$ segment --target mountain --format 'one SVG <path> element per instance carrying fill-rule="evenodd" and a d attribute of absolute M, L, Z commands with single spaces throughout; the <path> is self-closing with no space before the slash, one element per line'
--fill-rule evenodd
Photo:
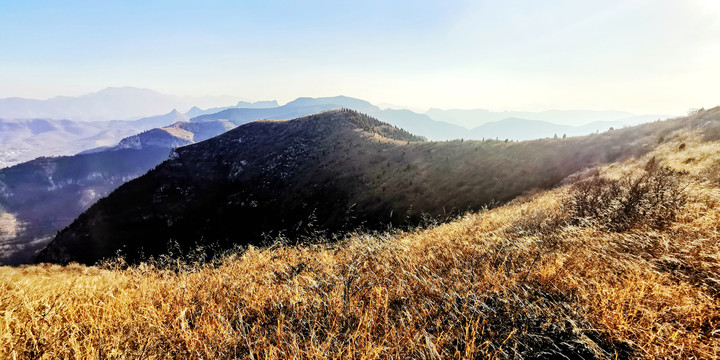
<path fill-rule="evenodd" d="M 128 137 L 122 140 L 112 149 L 123 149 L 127 148 L 140 149 L 151 147 L 161 147 L 170 149 L 202 141 L 210 138 L 234 128 L 235 124 L 222 120 L 217 121 L 195 122 L 182 121 L 165 127 L 152 129 L 136 135 Z"/>
<path fill-rule="evenodd" d="M 489 122 L 469 130 L 465 138 L 468 139 L 508 139 L 516 141 L 530 140 L 555 137 L 576 136 L 581 136 L 623 128 L 631 126 L 626 120 L 608 121 L 597 121 L 579 126 L 562 125 L 540 120 L 533 120 L 514 118 L 508 118 L 499 121 Z"/>
<path fill-rule="evenodd" d="M 21 117 L 34 117 L 55 118 L 60 116 L 71 119 L 97 120 L 109 118 L 120 119 L 148 113 L 149 109 L 188 109 L 185 115 L 198 121 L 205 119 L 227 119 L 238 125 L 251 121 L 263 119 L 290 119 L 332 109 L 347 108 L 363 112 L 380 120 L 402 128 L 431 140 L 476 139 L 492 137 L 516 139 L 536 139 L 560 133 L 580 135 L 606 129 L 634 125 L 664 117 L 652 115 L 636 116 L 630 113 L 618 111 L 553 110 L 541 112 L 493 112 L 481 109 L 469 110 L 447 110 L 431 109 L 424 114 L 402 109 L 382 109 L 364 100 L 343 96 L 312 98 L 304 96 L 279 107 L 277 101 L 238 102 L 233 106 L 203 108 L 193 105 L 213 100 L 164 95 L 151 90 L 132 88 L 108 88 L 97 93 L 74 97 L 60 97 L 47 100 L 11 99 L 0 99 L 0 117 L 12 118 Z M 518 128 L 503 120 L 514 118 L 547 122 L 549 124 L 533 123 L 535 134 L 523 130 L 524 136 L 510 134 Z M 25 160 L 28 156 L 21 157 L 27 147 L 4 147 L 4 157 Z M 132 133 L 124 132 L 111 137 L 105 144 L 114 144 L 117 140 Z M 589 131 L 583 127 L 591 123 L 604 124 Z M 502 122 L 486 128 L 476 129 L 485 123 Z M 175 121 L 144 128 L 144 130 L 173 123 Z M 579 128 L 560 128 L 554 125 L 574 126 Z M 62 151 L 57 154 L 70 154 L 78 151 Z M 54 144 L 56 141 L 41 141 L 46 144 Z M 511 125 L 503 130 L 500 125 Z M 215 103 L 228 98 L 215 99 Z"/>
<path fill-rule="evenodd" d="M 237 125 L 241 125 L 252 121 L 265 119 L 276 120 L 285 120 L 316 113 L 339 107 L 338 105 L 332 104 L 320 104 L 311 106 L 300 106 L 286 105 L 274 108 L 261 109 L 243 108 L 231 108 L 216 113 L 198 116 L 189 120 L 192 122 L 201 122 L 223 120 L 229 121 Z"/>
<path fill-rule="evenodd" d="M 147 117 L 142 118 L 135 120 L 126 121 L 126 122 L 140 127 L 149 128 L 161 127 L 166 126 L 182 121 L 188 121 L 190 117 L 174 109 L 166 114 Z M 112 121 L 109 123 L 121 123 L 124 121 Z"/>
<path fill-rule="evenodd" d="M 618 111 L 553 110 L 541 112 L 493 112 L 486 110 L 447 110 L 431 109 L 423 115 L 406 109 L 382 109 L 364 100 L 343 96 L 317 98 L 301 97 L 282 106 L 266 109 L 233 107 L 212 109 L 221 111 L 196 116 L 193 121 L 225 119 L 239 125 L 259 119 L 273 119 L 284 120 L 339 108 L 353 109 L 367 114 L 380 120 L 435 141 L 459 139 L 475 139 L 492 138 L 520 140 L 530 140 L 563 135 L 578 136 L 634 125 L 659 119 L 656 115 L 636 116 L 630 113 Z"/>
<path fill-rule="evenodd" d="M 479 126 L 470 130 L 468 138 L 477 139 L 481 138 L 494 139 L 528 140 L 558 136 L 569 133 L 572 135 L 587 135 L 587 133 L 581 134 L 574 134 L 572 130 L 576 129 L 570 126 L 554 124 L 545 121 L 531 120 L 515 118 L 509 118 L 498 121 L 489 122 Z"/>
<path fill-rule="evenodd" d="M 292 107 L 307 107 L 321 105 L 333 105 L 352 109 L 363 112 L 370 112 L 378 110 L 380 108 L 367 101 L 355 98 L 339 95 L 341 96 L 327 97 L 320 97 L 316 98 L 308 97 L 300 97 L 286 104 L 285 106 Z"/>
<path fill-rule="evenodd" d="M 402 109 L 382 109 L 366 101 L 344 96 L 312 98 L 301 97 L 280 107 L 276 101 L 238 102 L 233 106 L 216 107 L 220 104 L 226 104 L 232 101 L 229 96 L 196 98 L 167 95 L 151 90 L 127 87 L 105 89 L 95 93 L 74 97 L 57 97 L 45 100 L 14 98 L 0 99 L 0 119 L 69 119 L 73 121 L 103 121 L 138 118 L 177 109 L 192 118 L 221 113 L 239 124 L 260 119 L 289 119 L 337 108 L 348 108 L 357 110 L 432 140 L 445 140 L 475 137 L 468 130 L 486 123 L 499 121 L 510 118 L 544 121 L 560 125 L 581 126 L 594 122 L 618 122 L 619 126 L 636 125 L 668 116 L 647 115 L 637 116 L 627 112 L 615 111 L 553 110 L 541 112 L 518 112 L 514 111 L 494 112 L 482 109 L 464 110 L 453 109 L 449 110 L 431 109 L 424 114 Z M 6 150 L 6 157 L 22 153 L 22 149 Z M 228 110 L 238 112 L 231 115 Z M 544 128 L 543 133 L 551 131 Z"/>
<path fill-rule="evenodd" d="M 468 130 L 456 125 L 436 121 L 425 115 L 406 110 L 382 109 L 366 101 L 344 96 L 315 98 L 305 97 L 299 98 L 279 107 L 267 109 L 244 109 L 232 108 L 213 114 L 203 115 L 192 119 L 192 121 L 199 121 L 225 119 L 239 125 L 252 121 L 262 119 L 268 119 L 287 120 L 324 111 L 342 108 L 352 109 L 365 113 L 382 121 L 402 128 L 410 132 L 427 138 L 431 140 L 438 140 L 459 139 L 467 136 Z"/>
<path fill-rule="evenodd" d="M 153 90 L 130 87 L 119 87 L 117 88 L 107 88 L 98 92 L 75 97 L 61 96 L 43 100 L 19 98 L 10 98 L 0 99 L 0 118 L 9 119 L 29 119 L 34 118 L 57 119 L 69 119 L 75 121 L 103 121 L 135 119 L 161 113 L 165 113 L 172 109 L 178 109 L 183 113 L 193 106 L 210 107 L 233 102 L 232 98 L 227 96 L 215 97 L 185 97 L 162 94 Z"/>
<path fill-rule="evenodd" d="M 67 358 L 76 353 L 68 341 L 89 354 L 123 353 L 132 358 L 186 358 L 188 353 L 200 358 L 273 358 L 280 354 L 302 354 L 303 358 L 624 359 L 717 359 L 720 347 L 717 325 L 720 321 L 720 227 L 720 107 L 688 117 L 578 139 L 581 145 L 610 139 L 623 148 L 647 142 L 647 154 L 577 172 L 549 191 L 533 190 L 505 204 L 407 231 L 350 234 L 338 242 L 316 233 L 306 242 L 279 241 L 268 247 L 240 247 L 216 257 L 201 247 L 132 265 L 118 260 L 97 267 L 84 265 L 0 267 L 4 329 L 0 357 L 41 353 L 48 358 Z M 232 218 L 228 226 L 245 227 L 241 218 Z M 560 140 L 541 140 L 527 144 L 568 142 Z M 142 234 L 148 243 L 158 239 Z M 428 197 L 443 191 L 432 189 Z"/>
<path fill-rule="evenodd" d="M 579 126 L 573 126 L 556 124 L 545 121 L 514 118 L 503 119 L 503 120 L 486 123 L 470 130 L 467 138 L 474 139 L 495 139 L 528 140 L 553 137 L 574 136 L 580 136 L 617 129 L 629 126 L 621 121 L 598 121 Z"/>
<path fill-rule="evenodd" d="M 240 101 L 234 106 L 220 107 L 216 107 L 203 110 L 198 107 L 194 106 L 187 112 L 185 114 L 190 117 L 196 117 L 202 115 L 211 114 L 219 112 L 225 110 L 233 108 L 253 108 L 257 109 L 262 108 L 272 108 L 277 107 L 280 105 L 274 100 L 270 101 L 266 101 L 248 102 Z"/>
<path fill-rule="evenodd" d="M 637 125 L 641 123 L 662 119 L 670 118 L 670 115 L 635 115 L 628 112 L 620 111 L 567 110 L 552 110 L 537 112 L 511 111 L 491 111 L 483 109 L 453 109 L 445 110 L 431 108 L 425 114 L 435 120 L 450 123 L 471 129 L 486 123 L 495 122 L 510 118 L 516 118 L 548 122 L 560 125 L 581 126 L 594 122 L 618 121 L 625 125 Z"/>
<path fill-rule="evenodd" d="M 166 252 L 172 242 L 187 250 L 198 244 L 215 244 L 224 247 L 240 244 L 261 244 L 266 237 L 280 234 L 291 241 L 301 240 L 304 235 L 316 231 L 340 232 L 361 228 L 378 230 L 393 224 L 418 224 L 427 216 L 440 216 L 459 211 L 478 209 L 498 201 L 504 202 L 532 189 L 553 187 L 569 175 L 586 167 L 639 155 L 656 146 L 664 134 L 685 124 L 677 120 L 568 139 L 549 139 L 517 143 L 498 141 L 469 141 L 427 142 L 395 127 L 351 110 L 334 110 L 289 121 L 259 121 L 248 123 L 209 140 L 177 149 L 170 158 L 143 176 L 125 184 L 95 204 L 55 237 L 36 260 L 64 263 L 71 261 L 91 263 L 122 251 L 129 261 Z"/>
<path fill-rule="evenodd" d="M 438 141 L 468 138 L 468 129 L 444 122 L 434 120 L 423 114 L 419 114 L 409 110 L 393 109 L 387 109 L 369 112 L 374 116 L 381 120 L 423 136 L 430 140 Z"/>
<path fill-rule="evenodd" d="M 167 158 L 173 148 L 204 140 L 234 128 L 233 124 L 223 121 L 195 123 L 181 121 L 169 126 L 153 129 L 123 139 L 115 146 L 97 149 L 72 156 L 43 157 L 4 169 L 0 169 L 0 264 L 14 264 L 27 262 L 35 252 L 45 246 L 55 233 L 64 227 L 96 201 L 124 183 L 143 174 Z M 172 117 L 163 117 L 166 121 Z"/>
<path fill-rule="evenodd" d="M 71 155 L 92 149 L 105 148 L 114 145 L 123 138 L 150 129 L 169 125 L 181 121 L 187 121 L 189 117 L 173 109 L 170 113 L 129 121 L 82 122 L 67 120 L 36 119 L 20 120 L 0 120 L 0 168 L 10 166 L 42 156 L 48 156 Z"/>
<path fill-rule="evenodd" d="M 444 122 L 435 120 L 426 115 L 403 109 L 382 109 L 366 101 L 344 96 L 335 96 L 337 97 L 313 98 L 300 98 L 287 104 L 289 106 L 319 106 L 326 105 L 328 109 L 340 107 L 353 109 L 367 114 L 376 118 L 381 121 L 400 127 L 412 133 L 423 136 L 431 140 L 444 140 L 459 139 L 467 136 L 467 129 L 459 126 Z"/>

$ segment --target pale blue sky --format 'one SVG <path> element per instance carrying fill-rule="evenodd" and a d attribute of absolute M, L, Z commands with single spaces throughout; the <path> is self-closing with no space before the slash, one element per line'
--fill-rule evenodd
<path fill-rule="evenodd" d="M 281 103 L 300 96 L 329 96 L 342 94 L 380 103 L 389 103 L 417 108 L 562 109 L 578 108 L 627 110 L 639 113 L 684 113 L 688 108 L 720 105 L 720 0 L 496 1 L 195 1 L 0 1 L 0 97 L 18 96 L 40 98 L 93 92 L 108 86 L 138 86 L 178 95 L 233 95 L 246 100 L 278 99 Z"/>

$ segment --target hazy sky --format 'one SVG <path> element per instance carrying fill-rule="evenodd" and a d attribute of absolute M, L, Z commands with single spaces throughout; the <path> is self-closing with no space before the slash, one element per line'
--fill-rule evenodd
<path fill-rule="evenodd" d="M 93 92 L 109 86 L 138 86 L 178 95 L 233 95 L 246 100 L 276 99 L 283 103 L 296 97 L 344 95 L 362 98 L 375 103 L 388 103 L 420 108 L 548 109 L 553 108 L 617 109 L 641 113 L 684 114 L 688 108 L 720 106 L 720 0 L 488 1 L 223 1 L 20 1 L 0 0 L 0 97 L 14 96 L 40 98 Z"/>

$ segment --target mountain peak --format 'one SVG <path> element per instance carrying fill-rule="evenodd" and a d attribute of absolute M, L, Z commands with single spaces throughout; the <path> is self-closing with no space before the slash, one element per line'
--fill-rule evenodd
<path fill-rule="evenodd" d="M 320 97 L 316 98 L 308 97 L 300 97 L 286 104 L 286 106 L 306 106 L 322 104 L 328 104 L 337 105 L 343 107 L 352 108 L 364 111 L 367 109 L 379 109 L 367 101 L 342 95 L 330 97 Z"/>
<path fill-rule="evenodd" d="M 329 121 L 333 122 L 342 121 L 349 123 L 354 127 L 368 133 L 378 135 L 387 139 L 402 141 L 410 141 L 414 142 L 427 140 L 423 137 L 415 135 L 405 130 L 381 121 L 364 113 L 354 110 L 345 108 L 341 108 L 322 112 L 297 119 L 292 121 Z"/>
<path fill-rule="evenodd" d="M 269 101 L 258 101 L 254 102 L 238 101 L 238 102 L 235 107 L 240 108 L 271 108 L 278 107 L 279 105 L 276 100 L 271 100 Z"/>

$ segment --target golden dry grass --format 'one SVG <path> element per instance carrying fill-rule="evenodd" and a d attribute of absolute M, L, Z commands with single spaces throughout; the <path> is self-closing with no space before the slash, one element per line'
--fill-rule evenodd
<path fill-rule="evenodd" d="M 720 357 L 720 186 L 711 176 L 720 161 L 720 144 L 688 140 L 698 137 L 690 133 L 666 143 L 645 157 L 600 170 L 606 177 L 637 170 L 654 155 L 665 166 L 688 172 L 681 177 L 687 202 L 669 227 L 656 230 L 640 224 L 624 232 L 610 232 L 591 224 L 571 226 L 567 202 L 571 190 L 568 186 L 518 199 L 506 205 L 423 230 L 389 235 L 361 235 L 337 244 L 251 248 L 202 265 L 164 259 L 163 268 L 147 264 L 132 267 L 36 266 L 0 269 L 0 358 L 149 358 L 317 358 L 544 358 L 560 356 L 594 358 L 686 358 L 709 359 Z"/>

